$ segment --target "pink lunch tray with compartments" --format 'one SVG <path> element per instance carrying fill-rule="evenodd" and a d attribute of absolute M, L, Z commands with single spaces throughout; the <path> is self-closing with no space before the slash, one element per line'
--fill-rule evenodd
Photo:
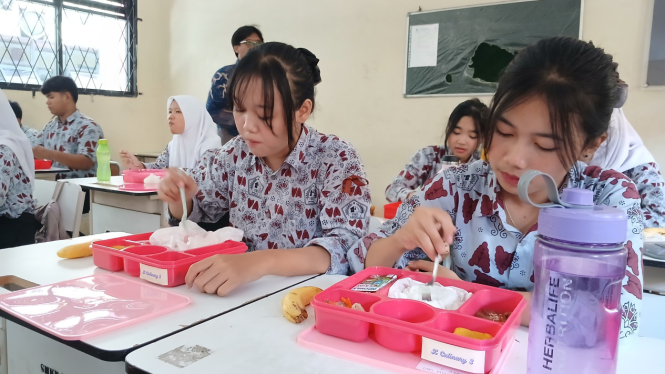
<path fill-rule="evenodd" d="M 143 184 L 146 177 L 147 177 L 151 174 L 155 174 L 161 178 L 165 177 L 167 173 L 167 170 L 161 169 L 142 169 L 138 170 L 123 170 L 123 181 L 127 184 Z"/>
<path fill-rule="evenodd" d="M 526 302 L 518 292 L 467 282 L 437 278 L 437 282 L 444 286 L 456 286 L 473 294 L 458 310 L 450 311 L 434 308 L 420 301 L 388 298 L 387 294 L 392 283 L 375 293 L 350 291 L 353 287 L 371 275 L 397 274 L 398 279 L 409 278 L 425 283 L 431 280 L 431 275 L 389 268 L 376 267 L 366 269 L 330 287 L 317 295 L 311 303 L 315 311 L 315 328 L 321 333 L 356 342 L 364 342 L 373 330 L 374 339 L 385 348 L 401 352 L 419 352 L 424 359 L 472 373 L 489 373 L 499 360 L 503 349 L 507 347 L 520 323 Z M 476 317 L 476 313 L 481 310 L 511 314 L 504 324 Z M 492 335 L 491 339 L 479 340 L 453 334 L 458 327 Z M 342 296 L 354 303 L 362 304 L 364 312 L 327 303 L 341 301 Z M 462 365 L 460 358 L 469 357 L 466 364 Z M 469 361 L 479 363 L 470 368 Z M 423 346 L 427 350 L 422 354 Z"/>
<path fill-rule="evenodd" d="M 178 286 L 185 283 L 184 279 L 190 266 L 195 263 L 216 254 L 238 254 L 246 252 L 247 248 L 245 243 L 230 241 L 215 245 L 188 250 L 181 252 L 170 250 L 166 247 L 150 245 L 149 240 L 152 233 L 146 233 L 93 242 L 92 247 L 94 264 L 99 267 L 114 272 L 123 270 L 132 276 L 141 278 L 154 283 L 170 287 Z M 113 246 L 126 247 L 121 249 L 113 248 Z"/>

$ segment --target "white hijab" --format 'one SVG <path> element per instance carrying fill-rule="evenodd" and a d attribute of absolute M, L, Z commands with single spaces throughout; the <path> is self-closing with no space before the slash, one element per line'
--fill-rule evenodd
<path fill-rule="evenodd" d="M 589 164 L 599 166 L 604 169 L 612 169 L 616 171 L 623 172 L 644 164 L 655 162 L 655 159 L 644 145 L 640 137 L 624 115 L 623 109 L 618 108 L 613 110 L 608 131 L 608 138 L 599 148 Z"/>
<path fill-rule="evenodd" d="M 221 140 L 217 132 L 217 127 L 202 103 L 193 96 L 180 95 L 170 97 L 167 101 L 167 115 L 171 103 L 174 99 L 178 104 L 183 114 L 185 122 L 185 129 L 183 133 L 174 135 L 172 141 L 168 144 L 169 156 L 169 167 L 193 168 L 202 155 L 209 149 L 221 148 Z"/>
<path fill-rule="evenodd" d="M 30 142 L 25 134 L 22 130 L 11 107 L 7 98 L 0 88 L 0 145 L 6 145 L 13 151 L 17 158 L 21 167 L 30 180 L 33 188 L 35 183 L 35 166 L 32 148 Z"/>

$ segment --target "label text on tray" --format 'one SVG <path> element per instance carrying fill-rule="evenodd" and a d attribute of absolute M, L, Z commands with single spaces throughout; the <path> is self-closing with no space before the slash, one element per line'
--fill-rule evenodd
<path fill-rule="evenodd" d="M 148 281 L 154 283 L 162 285 L 168 285 L 168 273 L 166 269 L 161 269 L 150 266 L 144 264 L 140 264 L 140 278 Z"/>
<path fill-rule="evenodd" d="M 421 358 L 433 362 L 449 367 L 472 373 L 485 373 L 485 351 L 478 351 L 460 347 L 423 337 L 422 340 L 422 349 Z"/>

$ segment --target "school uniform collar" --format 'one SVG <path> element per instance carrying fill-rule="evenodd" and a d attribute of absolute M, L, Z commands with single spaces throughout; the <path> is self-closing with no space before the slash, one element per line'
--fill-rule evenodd
<path fill-rule="evenodd" d="M 464 175 L 471 178 L 475 175 L 485 179 L 485 183 L 480 196 L 471 196 L 472 200 L 477 198 L 477 204 L 474 210 L 474 215 L 481 217 L 489 217 L 500 211 L 499 206 L 501 206 L 501 210 L 503 210 L 503 201 L 501 197 L 500 189 L 494 172 L 487 161 L 476 160 L 476 161 L 467 163 L 469 170 Z M 476 174 L 473 171 L 476 166 L 477 165 L 481 166 L 481 172 Z M 467 193 L 475 193 L 471 191 Z"/>
<path fill-rule="evenodd" d="M 287 157 L 284 162 L 294 168 L 295 168 L 304 161 L 305 156 L 306 152 L 305 152 L 309 145 L 310 139 L 314 134 L 316 130 L 304 124 L 303 124 L 298 142 L 294 148 Z M 250 165 L 253 166 L 260 158 L 250 153 L 251 156 L 250 161 Z"/>
<path fill-rule="evenodd" d="M 59 117 L 57 115 L 56 118 L 55 118 L 59 125 L 60 124 L 67 123 L 71 123 L 77 118 L 81 116 L 81 114 L 79 110 L 78 109 L 68 117 L 65 122 L 61 122 Z"/>

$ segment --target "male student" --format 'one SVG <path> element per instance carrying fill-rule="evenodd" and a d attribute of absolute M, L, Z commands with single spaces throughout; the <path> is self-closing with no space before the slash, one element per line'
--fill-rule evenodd
<path fill-rule="evenodd" d="M 227 87 L 237 63 L 220 68 L 214 75 L 212 79 L 212 85 L 207 99 L 206 108 L 209 113 L 218 127 L 218 132 L 222 140 L 223 144 L 238 135 L 233 116 L 231 112 L 227 110 Z M 261 31 L 257 28 L 253 26 L 242 26 L 233 33 L 231 42 L 234 52 L 239 60 L 243 58 L 250 49 L 262 44 L 264 41 Z"/>
<path fill-rule="evenodd" d="M 39 144 L 39 131 L 23 125 L 22 120 L 22 109 L 18 103 L 13 101 L 9 101 L 10 106 L 15 114 L 17 121 L 21 129 L 25 134 L 30 142 L 31 146 L 34 147 Z"/>
<path fill-rule="evenodd" d="M 41 91 L 47 98 L 46 104 L 54 117 L 45 127 L 39 138 L 39 144 L 33 148 L 34 158 L 39 159 L 49 159 L 54 161 L 53 167 L 61 167 L 70 169 L 70 171 L 56 174 L 56 179 L 65 179 L 91 177 L 96 176 L 96 154 L 97 142 L 104 136 L 101 127 L 90 118 L 84 115 L 77 109 L 78 91 L 76 84 L 71 78 L 63 76 L 55 76 L 44 82 Z"/>

